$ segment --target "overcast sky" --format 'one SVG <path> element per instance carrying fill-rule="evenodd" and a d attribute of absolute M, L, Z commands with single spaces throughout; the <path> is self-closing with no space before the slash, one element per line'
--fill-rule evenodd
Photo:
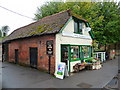
<path fill-rule="evenodd" d="M 37 9 L 37 7 L 42 5 L 46 2 L 49 1 L 53 1 L 51 0 L 0 0 L 0 6 L 4 7 L 8 9 L 21 14 L 29 17 L 34 18 L 34 14 L 36 13 Z M 1 26 L 8 25 L 10 28 L 9 34 L 10 33 L 14 30 L 20 27 L 24 26 L 33 22 L 34 22 L 32 19 L 21 16 L 8 11 L 0 7 L 0 29 L 1 27 Z M 118 1 L 120 0 L 115 0 Z"/>
<path fill-rule="evenodd" d="M 0 0 L 0 6 L 7 8 L 11 10 L 19 13 L 29 17 L 34 18 L 34 14 L 36 13 L 38 5 L 39 6 L 40 6 L 46 2 L 47 1 L 51 1 L 49 0 Z M 8 11 L 0 7 L 0 27 L 6 25 L 8 25 L 10 28 L 9 34 L 10 33 L 14 30 L 18 28 L 26 25 L 34 21 L 32 19 L 21 16 Z"/>

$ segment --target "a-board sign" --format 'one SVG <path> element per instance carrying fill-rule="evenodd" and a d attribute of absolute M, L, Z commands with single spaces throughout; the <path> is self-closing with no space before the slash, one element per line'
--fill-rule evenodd
<path fill-rule="evenodd" d="M 49 41 L 47 41 L 46 44 L 46 51 L 47 49 L 46 53 L 49 55 L 53 55 L 53 40 Z"/>
<path fill-rule="evenodd" d="M 56 78 L 63 79 L 65 74 L 65 76 L 70 76 L 68 75 L 68 71 L 65 63 L 61 62 L 61 63 L 57 65 Z"/>

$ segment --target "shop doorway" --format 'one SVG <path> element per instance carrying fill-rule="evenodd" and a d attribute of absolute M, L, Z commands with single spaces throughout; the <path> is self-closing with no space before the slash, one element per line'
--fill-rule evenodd
<path fill-rule="evenodd" d="M 18 49 L 15 49 L 15 63 L 18 64 Z"/>
<path fill-rule="evenodd" d="M 38 56 L 38 49 L 36 48 L 30 48 L 30 66 L 34 68 L 37 68 L 37 64 Z"/>
<path fill-rule="evenodd" d="M 61 62 L 67 63 L 66 64 L 68 72 L 69 70 L 69 62 L 70 64 L 69 59 L 69 47 L 66 45 L 62 45 L 61 48 Z"/>

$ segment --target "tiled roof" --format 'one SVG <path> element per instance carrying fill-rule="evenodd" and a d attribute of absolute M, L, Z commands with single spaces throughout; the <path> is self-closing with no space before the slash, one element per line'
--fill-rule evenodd
<path fill-rule="evenodd" d="M 49 34 L 58 33 L 68 20 L 71 16 L 73 16 L 82 20 L 86 22 L 86 20 L 82 19 L 83 18 L 77 16 L 77 15 L 71 13 L 71 10 L 68 10 L 64 11 L 54 14 L 50 16 L 47 16 L 43 18 L 38 21 L 25 26 L 17 29 L 12 32 L 8 37 L 3 40 L 3 42 L 10 41 L 8 40 L 13 40 L 21 38 L 36 36 L 42 35 L 45 34 Z"/>

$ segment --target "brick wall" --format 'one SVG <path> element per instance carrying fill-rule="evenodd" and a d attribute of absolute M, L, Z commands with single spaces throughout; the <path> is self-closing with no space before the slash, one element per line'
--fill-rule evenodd
<path fill-rule="evenodd" d="M 45 35 L 43 36 L 35 37 L 23 39 L 15 40 L 10 42 L 8 48 L 9 48 L 8 52 L 9 50 L 8 58 L 9 56 L 9 62 L 15 62 L 15 49 L 18 49 L 19 54 L 18 58 L 19 58 L 18 62 L 19 64 L 28 65 L 29 67 L 30 63 L 30 57 L 29 52 L 30 54 L 29 49 L 31 47 L 37 47 L 38 49 L 38 64 L 37 68 L 40 70 L 48 71 L 48 66 L 49 68 L 48 63 L 48 55 L 46 55 L 46 41 L 48 40 L 52 40 L 54 41 L 53 48 L 54 46 L 53 50 L 54 52 L 52 57 L 51 58 L 51 73 L 53 74 L 55 70 L 55 36 L 53 35 Z"/>

